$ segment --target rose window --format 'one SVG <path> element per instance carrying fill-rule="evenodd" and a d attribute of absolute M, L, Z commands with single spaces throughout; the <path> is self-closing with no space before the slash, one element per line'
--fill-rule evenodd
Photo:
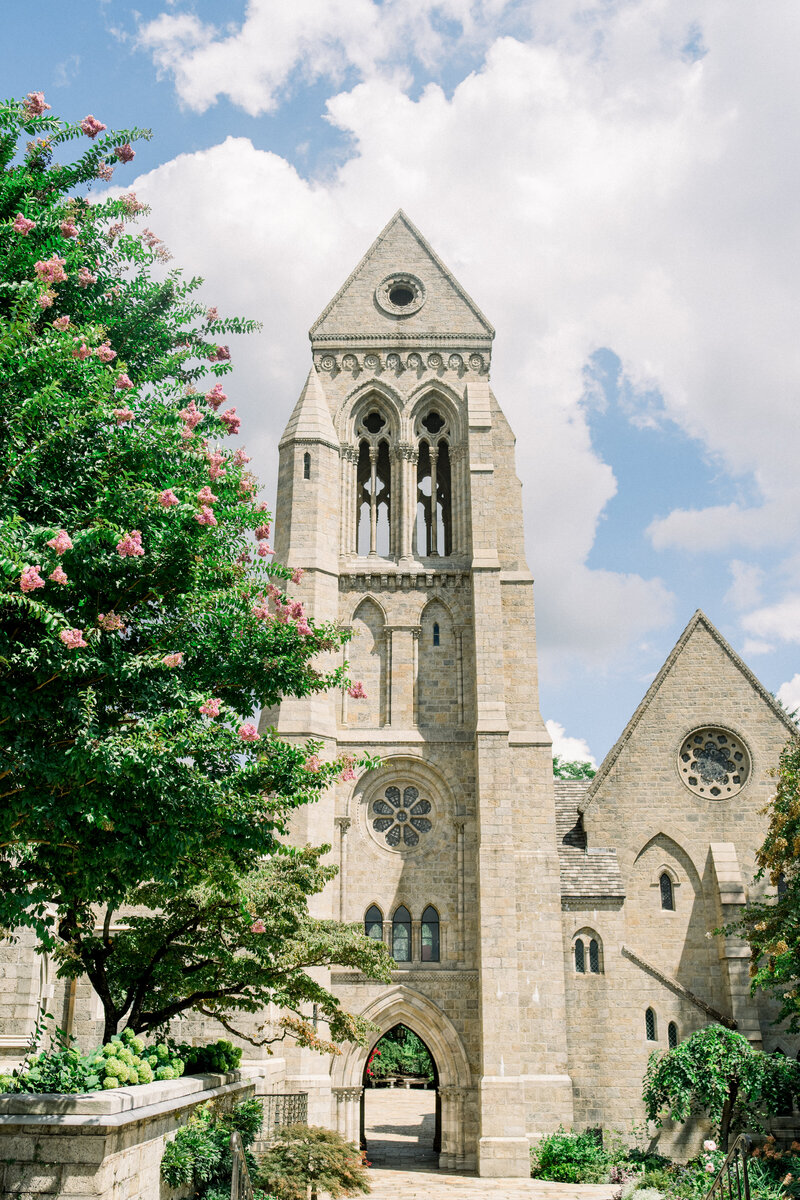
<path fill-rule="evenodd" d="M 749 754 L 741 741 L 728 731 L 715 728 L 704 728 L 694 732 L 685 739 L 681 747 L 678 766 L 682 780 L 693 793 L 708 799 L 722 799 L 737 794 L 746 783 L 750 772 Z"/>
<path fill-rule="evenodd" d="M 375 832 L 383 837 L 387 845 L 394 848 L 403 844 L 407 847 L 417 846 L 421 835 L 429 832 L 433 826 L 427 815 L 431 810 L 430 801 L 419 798 L 419 792 L 414 786 L 406 786 L 402 793 L 397 786 L 389 786 L 384 793 L 384 797 L 373 802 L 372 808 L 373 812 L 372 827 Z"/>

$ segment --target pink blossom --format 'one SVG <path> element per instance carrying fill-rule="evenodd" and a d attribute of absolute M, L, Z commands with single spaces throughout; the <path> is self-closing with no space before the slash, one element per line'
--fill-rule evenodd
<path fill-rule="evenodd" d="M 183 652 L 174 652 L 163 656 L 162 663 L 169 668 L 174 668 L 180 666 L 183 661 Z"/>
<path fill-rule="evenodd" d="M 39 573 L 41 567 L 37 565 L 24 568 L 20 577 L 20 588 L 23 593 L 27 593 L 46 585 Z"/>
<path fill-rule="evenodd" d="M 128 390 L 133 388 L 134 384 L 126 373 L 121 373 L 114 382 L 114 388 L 118 390 Z"/>
<path fill-rule="evenodd" d="M 295 568 L 292 572 L 291 577 L 291 581 L 296 584 L 299 584 L 304 574 L 304 570 L 301 568 Z"/>
<path fill-rule="evenodd" d="M 48 577 L 50 581 L 63 585 L 68 583 L 68 578 L 60 565 L 58 565 Z"/>
<path fill-rule="evenodd" d="M 85 288 L 88 286 L 97 282 L 97 277 L 91 273 L 87 267 L 82 267 L 79 269 L 77 283 L 80 288 Z"/>
<path fill-rule="evenodd" d="M 125 143 L 120 146 L 115 147 L 113 152 L 120 162 L 125 163 L 132 161 L 135 156 L 135 153 L 129 143 Z"/>
<path fill-rule="evenodd" d="M 52 322 L 54 328 L 59 331 L 66 331 L 70 324 L 70 316 L 64 315 L 57 318 Z"/>
<path fill-rule="evenodd" d="M 44 93 L 40 91 L 28 93 L 24 103 L 27 117 L 40 116 L 52 107 L 44 101 Z"/>
<path fill-rule="evenodd" d="M 222 702 L 220 698 L 211 698 L 198 708 L 200 713 L 214 718 L 219 716 Z"/>
<path fill-rule="evenodd" d="M 229 435 L 233 436 L 238 434 L 241 422 L 241 418 L 236 415 L 236 408 L 231 408 L 220 414 L 220 419 L 226 424 Z"/>
<path fill-rule="evenodd" d="M 45 309 L 52 306 L 55 296 L 51 289 L 48 288 L 45 292 L 39 295 L 37 302 L 42 309 Z"/>
<path fill-rule="evenodd" d="M 237 449 L 233 457 L 234 463 L 238 466 L 244 465 L 251 461 L 251 457 L 246 453 L 244 449 Z"/>
<path fill-rule="evenodd" d="M 35 228 L 36 222 L 28 219 L 21 213 L 18 213 L 12 225 L 12 229 L 23 236 L 27 236 L 30 231 Z"/>
<path fill-rule="evenodd" d="M 268 506 L 265 501 L 261 501 L 256 507 L 256 512 L 268 512 Z"/>
<path fill-rule="evenodd" d="M 227 400 L 227 396 L 222 389 L 222 383 L 217 383 L 205 396 L 206 400 L 212 407 L 216 411 L 223 402 Z"/>
<path fill-rule="evenodd" d="M 238 735 L 241 740 L 247 742 L 254 742 L 261 739 L 254 724 L 250 723 L 245 723 L 238 729 Z"/>
<path fill-rule="evenodd" d="M 210 361 L 226 361 L 230 360 L 230 352 L 228 346 L 217 346 L 215 347 L 211 347 L 208 352 L 208 357 Z"/>
<path fill-rule="evenodd" d="M 269 522 L 256 527 L 254 533 L 256 540 L 266 540 L 270 537 L 271 526 Z"/>
<path fill-rule="evenodd" d="M 91 355 L 91 350 L 82 342 L 73 349 L 73 357 L 82 361 Z"/>
<path fill-rule="evenodd" d="M 52 283 L 64 281 L 68 278 L 63 268 L 66 264 L 66 259 L 53 255 L 50 259 L 37 261 L 34 265 L 35 272 L 40 279 L 46 282 Z"/>
<path fill-rule="evenodd" d="M 125 407 L 113 409 L 113 414 L 118 425 L 121 425 L 133 420 L 134 416 L 134 411 L 126 406 Z"/>
<path fill-rule="evenodd" d="M 254 920 L 250 928 L 251 933 L 256 934 L 262 934 L 266 932 L 266 928 L 263 919 L 259 918 Z"/>
<path fill-rule="evenodd" d="M 124 207 L 126 212 L 130 215 L 134 215 L 144 210 L 147 206 L 137 198 L 135 193 L 131 192 L 120 197 L 120 202 Z"/>
<path fill-rule="evenodd" d="M 113 361 L 117 356 L 116 352 L 111 348 L 109 342 L 105 340 L 97 349 L 96 353 L 98 358 L 105 363 Z"/>
<path fill-rule="evenodd" d="M 63 555 L 66 551 L 73 548 L 73 544 L 66 530 L 63 529 L 51 539 L 47 543 L 59 556 Z"/>
<path fill-rule="evenodd" d="M 113 176 L 113 166 L 104 162 L 99 164 L 96 173 L 97 177 L 105 181 L 110 181 Z"/>
<path fill-rule="evenodd" d="M 716 1151 L 717 1147 L 716 1142 L 710 1139 L 703 1141 L 703 1150 L 712 1153 Z"/>
<path fill-rule="evenodd" d="M 65 219 L 59 225 L 62 235 L 66 238 L 74 238 L 78 236 L 79 232 L 78 228 L 71 219 Z"/>
<path fill-rule="evenodd" d="M 356 777 L 355 772 L 351 767 L 346 767 L 340 774 L 340 780 L 344 782 L 349 782 L 355 780 Z"/>
<path fill-rule="evenodd" d="M 179 499 L 172 489 L 166 489 L 158 494 L 158 502 L 166 509 L 180 503 Z"/>
<path fill-rule="evenodd" d="M 289 602 L 288 607 L 291 618 L 298 621 L 304 619 L 305 615 L 303 603 L 298 600 Z"/>
<path fill-rule="evenodd" d="M 246 498 L 250 497 L 257 487 L 257 483 L 254 477 L 246 473 L 241 479 L 239 485 L 239 494 Z"/>
<path fill-rule="evenodd" d="M 184 389 L 184 396 L 191 396 L 197 394 L 197 389 L 192 383 L 187 383 Z"/>
<path fill-rule="evenodd" d="M 218 319 L 218 311 L 216 307 L 209 307 L 206 312 L 206 323 L 211 324 Z"/>
<path fill-rule="evenodd" d="M 203 415 L 197 408 L 193 398 L 184 409 L 180 410 L 179 415 L 183 420 L 189 430 L 193 430 L 203 419 Z"/>
<path fill-rule="evenodd" d="M 115 238 L 124 231 L 124 223 L 120 222 L 116 222 L 110 226 L 107 232 L 106 237 L 109 244 L 113 244 Z"/>
<path fill-rule="evenodd" d="M 109 632 L 121 631 L 124 627 L 124 620 L 112 611 L 107 614 L 99 614 L 97 620 L 102 629 Z"/>
<path fill-rule="evenodd" d="M 197 494 L 197 497 L 201 504 L 206 505 L 211 505 L 218 501 L 218 497 L 211 490 L 209 486 L 205 485 Z"/>
<path fill-rule="evenodd" d="M 221 464 L 225 461 L 225 455 L 217 450 L 208 454 L 209 470 L 209 475 L 212 480 L 226 477 L 226 471 L 221 468 Z"/>
<path fill-rule="evenodd" d="M 313 631 L 305 618 L 298 620 L 296 627 L 297 632 L 302 636 L 309 636 L 313 635 Z"/>
<path fill-rule="evenodd" d="M 194 514 L 196 520 L 200 525 L 207 526 L 217 526 L 218 523 L 212 509 L 207 505 L 203 505 L 199 513 Z"/>
<path fill-rule="evenodd" d="M 305 770 L 310 773 L 318 773 L 321 768 L 321 760 L 317 754 L 312 754 L 305 760 L 304 767 Z"/>
<path fill-rule="evenodd" d="M 274 552 L 265 542 L 261 541 L 258 545 L 256 553 L 260 557 L 266 557 L 273 554 Z"/>
<path fill-rule="evenodd" d="M 253 560 L 251 555 L 247 551 L 243 551 L 237 556 L 236 563 L 247 564 L 252 563 Z"/>
<path fill-rule="evenodd" d="M 138 530 L 133 530 L 129 533 L 125 534 L 123 538 L 117 543 L 116 548 L 118 553 L 122 558 L 127 556 L 134 557 L 143 556 L 145 553 L 141 543 L 141 532 Z"/>
<path fill-rule="evenodd" d="M 62 630 L 59 635 L 61 641 L 70 649 L 85 648 L 87 644 L 83 637 L 83 630 L 76 628 L 71 629 Z"/>
<path fill-rule="evenodd" d="M 355 681 L 348 689 L 348 695 L 353 699 L 357 699 L 366 698 L 367 696 L 361 681 Z"/>
<path fill-rule="evenodd" d="M 80 123 L 80 128 L 89 138 L 93 139 L 101 132 L 108 127 L 99 121 L 92 114 L 88 114 Z"/>
<path fill-rule="evenodd" d="M 709 1161 L 705 1165 L 704 1169 L 707 1174 L 715 1173 L 716 1169 L 713 1162 Z"/>

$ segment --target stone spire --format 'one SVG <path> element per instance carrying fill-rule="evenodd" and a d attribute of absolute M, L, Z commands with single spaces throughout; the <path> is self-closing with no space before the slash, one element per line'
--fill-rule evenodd
<path fill-rule="evenodd" d="M 297 440 L 317 442 L 338 450 L 339 445 L 327 401 L 316 369 L 312 366 L 303 389 L 292 413 L 279 443 L 281 447 Z"/>

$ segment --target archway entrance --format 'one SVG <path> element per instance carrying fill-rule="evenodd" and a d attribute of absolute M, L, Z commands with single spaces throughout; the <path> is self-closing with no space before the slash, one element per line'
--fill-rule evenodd
<path fill-rule="evenodd" d="M 439 1092 L 439 1074 L 434 1057 L 423 1040 L 404 1023 L 397 1023 L 378 1039 L 368 1057 L 363 1071 L 360 1116 L 361 1145 L 373 1166 L 407 1169 L 414 1167 L 437 1168 L 441 1149 L 441 1102 Z"/>

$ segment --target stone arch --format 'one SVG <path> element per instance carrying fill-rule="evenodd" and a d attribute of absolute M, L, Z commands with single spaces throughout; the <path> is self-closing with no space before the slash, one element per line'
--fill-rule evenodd
<path fill-rule="evenodd" d="M 340 404 L 336 414 L 335 423 L 337 434 L 343 443 L 355 443 L 355 432 L 358 422 L 373 405 L 386 416 L 388 424 L 387 435 L 391 441 L 396 442 L 399 438 L 401 430 L 401 413 L 403 402 L 400 393 L 388 384 L 374 379 L 369 379 L 353 388 L 344 398 Z"/>
<path fill-rule="evenodd" d="M 350 622 L 353 636 L 345 651 L 349 665 L 350 678 L 362 682 L 366 693 L 366 699 L 349 700 L 347 706 L 347 725 L 363 728 L 379 728 L 385 720 L 386 663 L 385 612 L 381 605 L 371 596 L 366 596 L 356 607 Z"/>
<path fill-rule="evenodd" d="M 417 725 L 428 727 L 449 727 L 460 724 L 463 718 L 461 701 L 460 656 L 457 634 L 450 610 L 439 597 L 434 597 L 424 607 L 420 616 L 420 647 L 417 686 Z"/>
<path fill-rule="evenodd" d="M 451 433 L 452 445 L 457 444 L 464 439 L 465 432 L 462 412 L 463 398 L 446 384 L 442 382 L 433 384 L 428 380 L 421 384 L 411 392 L 406 401 L 405 412 L 409 434 L 413 436 L 417 429 L 418 418 L 426 407 L 439 406 L 446 416 Z"/>

